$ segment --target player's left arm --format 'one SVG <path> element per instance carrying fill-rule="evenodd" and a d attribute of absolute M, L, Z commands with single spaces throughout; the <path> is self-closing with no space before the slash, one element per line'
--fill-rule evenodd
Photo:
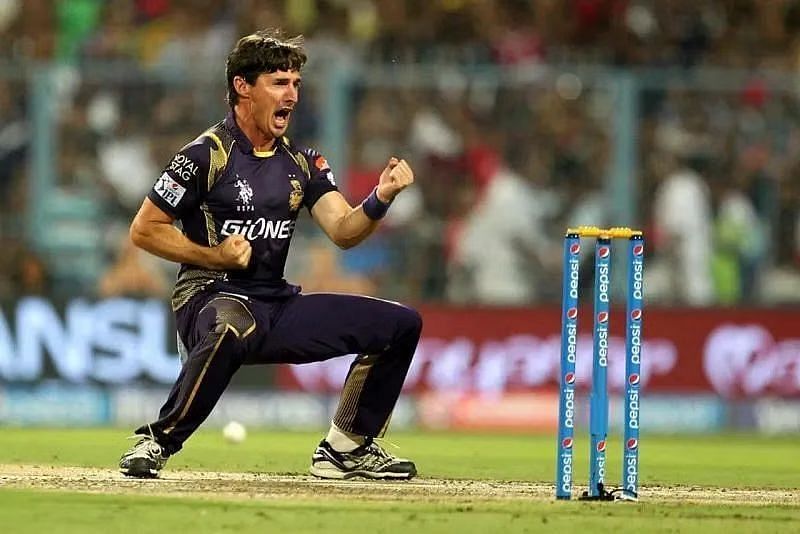
<path fill-rule="evenodd" d="M 414 173 L 406 161 L 392 157 L 380 176 L 378 185 L 368 198 L 356 207 L 352 207 L 339 191 L 330 191 L 321 196 L 312 207 L 311 214 L 323 230 L 334 243 L 341 248 L 346 249 L 357 245 L 373 232 L 388 209 L 389 205 L 400 192 L 414 182 Z"/>

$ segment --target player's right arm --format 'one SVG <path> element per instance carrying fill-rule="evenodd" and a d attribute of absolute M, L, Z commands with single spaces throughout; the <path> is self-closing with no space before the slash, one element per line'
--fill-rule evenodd
<path fill-rule="evenodd" d="M 213 248 L 196 244 L 188 238 L 173 225 L 174 220 L 172 216 L 164 212 L 149 199 L 145 198 L 130 227 L 130 236 L 133 243 L 138 247 L 160 257 L 171 261 L 195 265 L 214 270 L 243 269 L 247 267 L 251 256 L 251 246 L 243 236 L 236 234 L 230 235 L 221 243 Z"/>
<path fill-rule="evenodd" d="M 171 261 L 189 264 L 215 270 L 242 269 L 247 267 L 251 256 L 250 243 L 241 235 L 230 235 L 220 244 L 212 247 L 198 244 L 176 228 L 172 223 L 177 219 L 181 219 L 199 209 L 208 191 L 212 187 L 225 165 L 227 157 L 218 140 L 208 135 L 204 135 L 188 145 L 175 155 L 156 182 L 135 217 L 130 228 L 130 238 L 135 245 L 153 254 Z"/>

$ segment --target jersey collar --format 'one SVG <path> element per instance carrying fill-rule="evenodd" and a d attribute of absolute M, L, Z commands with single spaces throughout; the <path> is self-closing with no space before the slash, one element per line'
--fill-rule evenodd
<path fill-rule="evenodd" d="M 236 141 L 239 145 L 241 150 L 246 153 L 251 153 L 260 157 L 267 157 L 276 153 L 280 148 L 286 144 L 284 137 L 276 139 L 273 150 L 268 152 L 258 152 L 254 150 L 254 146 L 249 139 L 240 128 L 236 122 L 234 113 L 233 111 L 229 111 L 224 121 L 225 126 L 229 130 Z"/>

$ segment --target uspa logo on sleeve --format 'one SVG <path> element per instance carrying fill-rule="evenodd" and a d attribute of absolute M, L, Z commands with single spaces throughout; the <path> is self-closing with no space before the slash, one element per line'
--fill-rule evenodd
<path fill-rule="evenodd" d="M 155 192 L 165 200 L 169 204 L 174 207 L 177 206 L 187 189 L 170 177 L 167 173 L 163 173 L 159 178 L 154 187 Z"/>

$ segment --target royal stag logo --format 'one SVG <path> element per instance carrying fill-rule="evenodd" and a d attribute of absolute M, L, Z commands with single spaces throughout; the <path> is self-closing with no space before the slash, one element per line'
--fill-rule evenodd
<path fill-rule="evenodd" d="M 289 195 L 289 210 L 293 212 L 297 211 L 301 206 L 304 195 L 300 181 L 295 179 L 290 179 L 290 185 L 292 186 L 292 190 Z"/>

